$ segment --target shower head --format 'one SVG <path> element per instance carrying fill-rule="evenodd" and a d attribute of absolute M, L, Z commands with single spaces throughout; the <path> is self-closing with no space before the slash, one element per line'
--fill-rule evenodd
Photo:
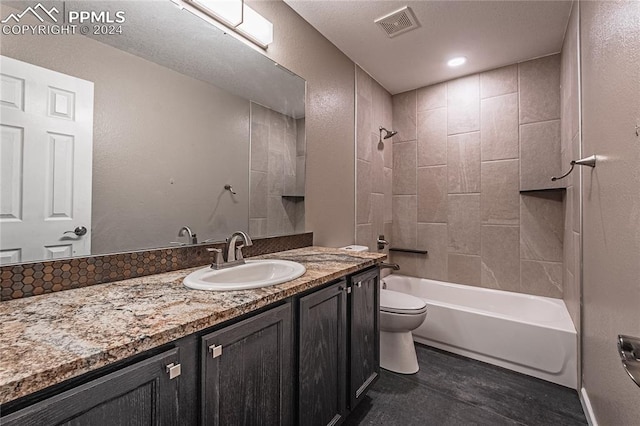
<path fill-rule="evenodd" d="M 385 128 L 381 126 L 379 127 L 380 133 L 380 139 L 385 139 L 385 140 L 390 138 L 397 134 L 397 131 L 392 130 L 388 130 Z M 385 133 L 385 135 L 383 137 L 382 134 L 383 130 Z"/>

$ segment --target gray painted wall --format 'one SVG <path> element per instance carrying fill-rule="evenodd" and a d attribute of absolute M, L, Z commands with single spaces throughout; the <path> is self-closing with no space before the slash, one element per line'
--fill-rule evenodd
<path fill-rule="evenodd" d="M 623 370 L 616 349 L 616 338 L 619 333 L 640 336 L 640 167 L 640 137 L 636 136 L 634 126 L 640 124 L 640 33 L 640 2 L 630 1 L 624 2 L 588 1 L 580 3 L 580 39 L 582 91 L 582 156 L 599 155 L 596 169 L 583 171 L 583 321 L 582 325 L 583 365 L 583 385 L 591 401 L 597 422 L 601 425 L 637 425 L 640 418 L 640 388 L 633 383 Z"/>

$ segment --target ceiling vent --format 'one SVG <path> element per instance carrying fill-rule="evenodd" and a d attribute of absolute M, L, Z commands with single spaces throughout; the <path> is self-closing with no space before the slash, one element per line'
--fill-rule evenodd
<path fill-rule="evenodd" d="M 374 22 L 379 25 L 382 30 L 391 38 L 417 28 L 420 26 L 412 10 L 406 5 L 405 7 L 377 19 Z"/>

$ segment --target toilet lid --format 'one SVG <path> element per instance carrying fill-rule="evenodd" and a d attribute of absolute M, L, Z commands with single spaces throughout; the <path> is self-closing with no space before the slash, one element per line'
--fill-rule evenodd
<path fill-rule="evenodd" d="M 380 309 L 385 312 L 411 314 L 419 314 L 425 312 L 427 307 L 426 303 L 422 299 L 408 294 L 385 289 L 380 289 Z"/>

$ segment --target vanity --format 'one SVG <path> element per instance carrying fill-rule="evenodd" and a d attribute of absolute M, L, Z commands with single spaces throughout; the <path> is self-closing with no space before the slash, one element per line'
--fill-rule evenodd
<path fill-rule="evenodd" d="M 210 424 L 339 424 L 360 401 L 379 374 L 379 264 L 386 256 L 378 253 L 352 253 L 337 249 L 308 247 L 265 255 L 259 258 L 296 261 L 306 266 L 306 274 L 292 281 L 271 287 L 227 292 L 189 290 L 181 282 L 194 268 L 6 302 L 1 305 L 3 364 L 0 369 L 1 422 L 5 425 L 57 424 L 72 420 L 81 424 Z"/>

